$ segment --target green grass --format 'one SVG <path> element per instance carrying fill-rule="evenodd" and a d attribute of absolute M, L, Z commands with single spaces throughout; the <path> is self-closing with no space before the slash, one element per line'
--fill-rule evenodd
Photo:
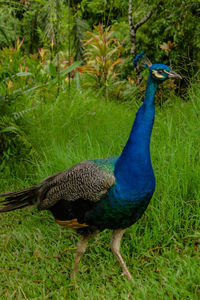
<path fill-rule="evenodd" d="M 0 299 L 138 299 L 200 299 L 200 155 L 199 147 L 200 127 L 199 121 L 200 101 L 200 90 L 193 88 L 189 94 L 190 101 L 186 102 L 176 99 L 172 100 L 161 109 L 157 107 L 155 123 L 151 143 L 152 160 L 157 182 L 156 191 L 147 211 L 141 220 L 127 230 L 122 241 L 121 250 L 128 267 L 134 278 L 134 282 L 129 282 L 121 275 L 121 268 L 109 249 L 110 231 L 106 230 L 91 242 L 80 264 L 80 271 L 76 282 L 69 281 L 78 237 L 75 232 L 59 227 L 49 212 L 28 208 L 23 210 L 0 215 Z M 129 134 L 138 104 L 134 102 L 122 104 L 114 102 L 105 103 L 100 97 L 84 91 L 72 91 L 71 99 L 63 92 L 57 100 L 53 98 L 43 102 L 25 116 L 30 120 L 25 126 L 31 140 L 41 157 L 40 161 L 32 159 L 28 164 L 23 161 L 16 163 L 13 167 L 7 166 L 1 176 L 0 187 L 1 191 L 19 189 L 37 183 L 43 178 L 55 172 L 63 170 L 80 161 L 91 158 L 105 157 L 120 154 Z"/>

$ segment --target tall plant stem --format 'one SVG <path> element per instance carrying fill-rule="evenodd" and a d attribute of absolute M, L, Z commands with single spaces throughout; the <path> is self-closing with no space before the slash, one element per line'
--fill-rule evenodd
<path fill-rule="evenodd" d="M 71 48 L 70 33 L 70 25 L 71 21 L 70 12 L 70 0 L 68 0 L 68 60 L 70 65 L 71 52 Z M 71 84 L 70 79 L 71 81 L 70 72 L 68 75 L 69 84 L 68 87 L 68 97 L 70 97 L 70 92 Z"/>
<path fill-rule="evenodd" d="M 60 83 L 59 76 L 60 78 L 60 68 L 59 51 L 59 44 L 60 38 L 59 40 L 60 24 L 60 15 L 59 17 L 60 9 L 60 5 L 59 0 L 56 0 L 56 24 L 55 41 L 57 53 L 57 67 L 58 79 Z M 60 84 L 58 84 L 57 89 L 57 96 L 59 95 L 60 89 Z"/>

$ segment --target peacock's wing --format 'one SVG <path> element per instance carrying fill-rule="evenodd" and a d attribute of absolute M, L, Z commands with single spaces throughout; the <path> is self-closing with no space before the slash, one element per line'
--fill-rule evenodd
<path fill-rule="evenodd" d="M 94 203 L 100 200 L 100 196 L 105 193 L 110 187 L 114 185 L 115 181 L 114 173 L 114 165 L 117 157 L 111 157 L 113 158 L 89 160 L 81 162 L 67 170 L 60 173 L 55 174 L 47 178 L 42 182 L 41 187 L 39 192 L 38 203 L 39 201 L 38 209 L 49 209 L 57 203 L 61 201 L 62 203 L 73 202 L 81 199 L 81 201 L 93 202 Z"/>

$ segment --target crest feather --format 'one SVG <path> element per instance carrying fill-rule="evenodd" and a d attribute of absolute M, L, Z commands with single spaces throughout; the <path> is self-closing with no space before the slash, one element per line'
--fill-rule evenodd
<path fill-rule="evenodd" d="M 149 67 L 153 65 L 152 64 L 148 58 L 145 54 L 144 51 L 141 51 L 133 60 L 133 65 L 135 69 L 139 64 L 143 64 L 145 67 Z"/>

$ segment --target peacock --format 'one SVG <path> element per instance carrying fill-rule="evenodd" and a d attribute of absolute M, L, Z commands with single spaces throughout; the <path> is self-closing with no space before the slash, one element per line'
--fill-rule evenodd
<path fill-rule="evenodd" d="M 71 277 L 77 275 L 80 260 L 87 247 L 88 241 L 98 233 L 106 229 L 112 229 L 111 244 L 111 250 L 116 257 L 123 270 L 123 274 L 131 281 L 132 277 L 120 253 L 120 243 L 126 228 L 132 225 L 140 219 L 147 208 L 155 189 L 155 178 L 151 162 L 150 151 L 150 141 L 154 120 L 155 109 L 154 106 L 154 98 L 158 85 L 170 78 L 181 78 L 181 76 L 172 70 L 169 66 L 162 64 L 152 64 L 146 58 L 149 71 L 144 101 L 137 113 L 127 142 L 120 156 L 101 159 L 94 159 L 83 161 L 62 172 L 58 173 L 46 178 L 39 184 L 23 190 L 14 192 L 7 192 L 0 195 L 2 199 L 0 209 L 1 213 L 11 211 L 35 204 L 39 210 L 50 210 L 58 224 L 67 228 L 75 229 L 80 234 L 80 238 L 77 244 L 77 248 L 73 270 Z M 144 52 L 136 57 L 134 64 L 144 58 Z"/>

